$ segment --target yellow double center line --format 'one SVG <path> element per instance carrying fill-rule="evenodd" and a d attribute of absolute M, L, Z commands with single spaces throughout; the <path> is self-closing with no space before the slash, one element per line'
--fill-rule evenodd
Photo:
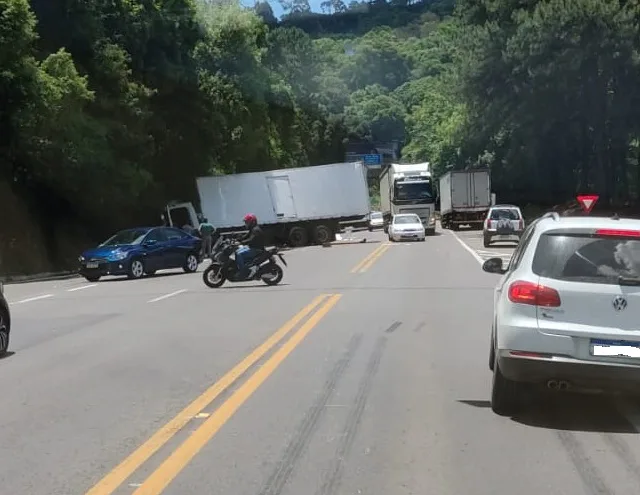
<path fill-rule="evenodd" d="M 198 428 L 139 486 L 133 495 L 143 495 L 160 494 L 243 404 L 264 382 L 334 306 L 342 296 L 341 294 L 325 294 L 317 297 L 250 354 L 159 430 L 93 487 L 85 495 L 107 495 L 113 492 L 190 421 L 226 390 L 241 376 L 279 343 L 292 330 L 319 306 L 316 312 L 251 376 Z"/>
<path fill-rule="evenodd" d="M 382 244 L 355 266 L 351 271 L 351 273 L 363 273 L 367 271 L 390 247 L 389 243 Z"/>

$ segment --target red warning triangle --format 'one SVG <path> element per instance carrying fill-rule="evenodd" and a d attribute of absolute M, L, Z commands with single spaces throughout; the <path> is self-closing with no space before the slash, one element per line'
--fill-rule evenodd
<path fill-rule="evenodd" d="M 591 211 L 595 205 L 599 198 L 599 195 L 578 195 L 576 198 L 582 208 L 588 215 Z"/>

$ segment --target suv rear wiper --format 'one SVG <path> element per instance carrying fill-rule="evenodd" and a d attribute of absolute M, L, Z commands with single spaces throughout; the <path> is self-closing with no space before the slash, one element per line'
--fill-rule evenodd
<path fill-rule="evenodd" d="M 640 286 L 640 277 L 631 277 L 619 276 L 618 278 L 618 282 L 620 285 L 633 286 Z"/>

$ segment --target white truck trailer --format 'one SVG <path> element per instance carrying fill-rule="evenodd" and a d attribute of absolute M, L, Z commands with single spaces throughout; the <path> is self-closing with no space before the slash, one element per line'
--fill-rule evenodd
<path fill-rule="evenodd" d="M 464 171 L 450 171 L 439 178 L 439 187 L 441 222 L 443 228 L 456 230 L 462 225 L 468 225 L 481 229 L 487 213 L 492 203 L 490 180 L 490 172 L 486 169 L 476 169 Z"/>
<path fill-rule="evenodd" d="M 222 233 L 244 231 L 243 218 L 247 213 L 255 213 L 261 226 L 272 242 L 285 243 L 297 247 L 307 245 L 310 241 L 321 244 L 334 240 L 340 222 L 362 219 L 368 215 L 370 210 L 369 194 L 366 177 L 366 170 L 362 162 L 350 162 L 249 173 L 202 177 L 196 179 L 202 214 Z M 165 208 L 165 220 L 171 225 L 182 227 L 187 224 L 197 227 L 199 223 L 193 203 L 174 203 Z"/>
<path fill-rule="evenodd" d="M 436 226 L 435 213 L 435 196 L 433 188 L 429 162 L 410 164 L 391 164 L 383 169 L 380 176 L 380 199 L 384 222 L 386 232 L 393 215 L 400 213 L 415 213 L 420 217 L 428 235 L 434 235 Z"/>

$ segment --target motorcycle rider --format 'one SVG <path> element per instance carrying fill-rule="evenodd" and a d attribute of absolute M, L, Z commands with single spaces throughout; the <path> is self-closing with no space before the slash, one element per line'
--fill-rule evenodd
<path fill-rule="evenodd" d="M 244 245 L 235 251 L 236 261 L 240 275 L 248 279 L 254 276 L 258 268 L 257 266 L 251 266 L 249 270 L 246 269 L 246 265 L 265 249 L 265 237 L 263 232 L 258 223 L 257 217 L 253 214 L 247 214 L 243 219 L 245 226 L 250 232 L 239 241 Z"/>

